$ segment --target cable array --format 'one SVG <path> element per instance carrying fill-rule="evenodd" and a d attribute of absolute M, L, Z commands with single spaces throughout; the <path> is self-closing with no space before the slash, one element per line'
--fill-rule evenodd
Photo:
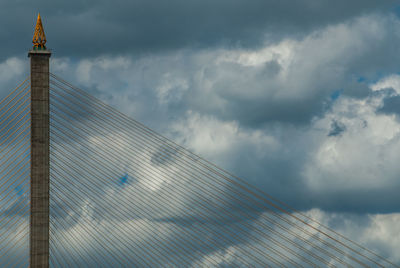
<path fill-rule="evenodd" d="M 29 258 L 29 219 L 30 187 L 29 180 L 30 146 L 30 84 L 28 79 L 26 79 L 6 97 L 0 101 L 0 267 L 27 267 Z"/>
<path fill-rule="evenodd" d="M 71 266 L 108 267 L 123 266 L 156 267 L 217 266 L 223 265 L 261 267 L 311 267 L 381 267 L 396 266 L 385 259 L 268 195 L 239 178 L 203 159 L 56 76 L 51 73 L 50 108 L 50 163 L 51 173 L 50 206 L 50 261 L 53 266 Z"/>

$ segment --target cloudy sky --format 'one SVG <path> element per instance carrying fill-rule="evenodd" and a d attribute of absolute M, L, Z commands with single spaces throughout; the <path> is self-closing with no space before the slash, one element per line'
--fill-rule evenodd
<path fill-rule="evenodd" d="M 266 0 L 141 1 L 105 0 L 89 1 L 2 1 L 0 5 L 1 41 L 0 70 L 0 94 L 4 95 L 29 74 L 27 52 L 30 48 L 37 11 L 41 13 L 49 47 L 53 51 L 51 71 L 194 152 L 230 171 L 272 195 L 303 211 L 319 211 L 320 220 L 350 237 L 357 235 L 356 239 L 399 264 L 400 231 L 397 223 L 400 219 L 400 177 L 400 18 L 400 5 L 397 1 L 345 0 Z"/>

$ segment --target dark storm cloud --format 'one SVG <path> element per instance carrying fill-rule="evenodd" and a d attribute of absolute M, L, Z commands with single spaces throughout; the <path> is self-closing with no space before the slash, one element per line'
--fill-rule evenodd
<path fill-rule="evenodd" d="M 324 139 L 334 138 L 338 141 L 360 123 L 347 125 L 348 120 L 361 115 L 347 115 L 349 111 L 339 113 L 327 118 L 323 126 L 313 126 L 313 120 L 323 118 L 344 100 L 367 100 L 377 94 L 371 90 L 371 81 L 376 80 L 381 69 L 388 73 L 396 67 L 392 62 L 400 54 L 386 49 L 388 43 L 400 41 L 398 35 L 390 29 L 386 33 L 387 25 L 398 25 L 398 20 L 390 16 L 386 18 L 374 15 L 354 19 L 344 24 L 332 25 L 314 33 L 300 41 L 294 41 L 288 45 L 284 42 L 277 44 L 282 57 L 268 57 L 259 64 L 248 64 L 238 61 L 237 57 L 248 57 L 247 50 L 211 49 L 206 50 L 186 49 L 178 52 L 139 58 L 131 57 L 102 57 L 79 61 L 66 61 L 66 74 L 59 73 L 68 80 L 81 80 L 85 89 L 95 89 L 92 93 L 152 128 L 165 133 L 172 133 L 171 124 L 181 123 L 183 127 L 171 135 L 173 139 L 199 153 L 213 157 L 212 161 L 280 199 L 288 202 L 301 209 L 308 209 L 315 206 L 325 209 L 343 211 L 360 211 L 366 209 L 365 202 L 371 197 L 365 190 L 358 195 L 360 201 L 348 206 L 336 202 L 335 194 L 324 188 L 311 188 L 305 180 L 304 168 L 313 158 L 324 145 Z M 313 179 L 329 182 L 339 178 L 352 176 L 360 186 L 365 185 L 352 175 L 358 172 L 346 170 L 342 173 L 320 173 L 312 173 Z M 395 196 L 389 194 L 387 199 L 375 201 L 374 209 L 389 212 L 395 210 Z M 228 148 L 218 148 L 219 143 L 207 142 L 208 128 L 212 137 L 218 138 L 227 135 L 225 142 L 229 144 Z M 261 139 L 257 139 L 259 133 L 271 137 L 281 147 L 276 151 Z M 350 202 L 355 191 L 347 191 L 346 186 L 337 188 L 337 195 Z M 373 72 L 375 63 L 363 59 L 380 53 L 383 59 Z M 218 129 L 226 123 L 237 122 L 238 131 L 233 127 L 227 131 Z M 287 65 L 284 51 L 287 45 L 292 52 Z M 262 50 L 255 50 L 254 56 L 258 59 L 266 56 Z M 346 123 L 346 131 L 342 125 L 332 125 L 332 119 Z M 190 125 L 191 116 L 201 118 Z M 197 142 L 207 140 L 191 148 L 191 141 Z M 376 160 L 373 155 L 366 162 L 373 164 Z M 320 169 L 319 162 L 315 160 L 315 171 Z M 268 46 L 267 53 L 273 53 L 275 49 Z M 362 125 L 372 123 L 360 119 Z M 313 136 L 321 129 L 321 137 Z M 154 154 L 152 160 L 159 160 L 159 156 Z M 379 145 L 370 150 L 380 150 Z M 379 192 L 386 192 L 386 185 Z M 185 116 L 190 112 L 187 123 Z M 185 132 L 191 126 L 193 131 Z M 350 145 L 358 141 L 351 140 Z M 362 146 L 353 149 L 358 151 Z M 206 123 L 215 120 L 213 124 Z"/>
<path fill-rule="evenodd" d="M 143 53 L 178 49 L 184 47 L 236 46 L 243 47 L 255 47 L 265 42 L 267 36 L 270 43 L 287 36 L 300 36 L 309 31 L 362 14 L 390 9 L 396 1 L 372 1 L 358 0 L 349 2 L 344 0 L 336 1 L 323 0 L 275 1 L 254 0 L 250 1 L 214 1 L 210 0 L 200 1 L 175 0 L 169 1 L 126 1 L 122 0 L 112 1 L 75 1 L 59 2 L 40 0 L 42 1 L 11 1 L 1 4 L 0 17 L 2 41 L 1 48 L 7 51 L 7 56 L 18 55 L 29 48 L 37 11 L 42 13 L 50 47 L 55 49 L 58 56 L 90 56 L 128 52 Z"/>
<path fill-rule="evenodd" d="M 24 54 L 31 46 L 31 37 L 38 10 L 42 13 L 49 47 L 54 49 L 53 67 L 59 75 L 156 130 L 166 133 L 194 151 L 207 152 L 214 162 L 244 179 L 259 190 L 266 192 L 298 209 L 320 208 L 331 212 L 372 213 L 398 212 L 399 196 L 395 189 L 399 189 L 396 166 L 394 141 L 390 148 L 373 138 L 381 135 L 380 128 L 369 118 L 368 109 L 357 108 L 358 101 L 367 103 L 382 92 L 372 92 L 370 85 L 387 75 L 398 71 L 400 37 L 398 33 L 399 20 L 394 16 L 393 1 L 353 0 L 280 0 L 233 0 L 107 1 L 70 1 L 61 3 L 41 0 L 30 2 L 23 0 L 4 3 L 0 7 L 0 31 L 2 35 L 0 75 L 4 90 L 15 84 L 12 74 L 27 71 L 21 67 L 29 60 L 17 58 L 3 62 L 12 56 Z M 205 215 L 203 222 L 192 215 L 181 216 L 179 212 L 198 207 L 200 198 L 191 189 L 183 193 L 172 187 L 165 186 L 154 194 L 139 183 L 148 172 L 138 159 L 131 165 L 132 173 L 126 171 L 125 158 L 114 164 L 98 162 L 91 168 L 97 173 L 106 166 L 113 183 L 96 190 L 92 205 L 92 217 L 115 219 L 113 210 L 102 211 L 111 202 L 121 205 L 121 192 L 133 188 L 125 197 L 131 203 L 135 196 L 137 206 L 155 213 L 155 217 L 144 217 L 148 212 L 134 214 L 130 206 L 120 207 L 135 219 L 152 219 L 155 224 L 183 227 L 198 223 L 232 227 L 244 220 L 238 216 L 227 220 L 215 215 Z M 101 120 L 91 123 L 89 114 L 97 110 L 87 103 L 79 111 L 79 120 L 60 109 L 68 99 L 65 94 L 58 93 L 59 98 L 53 102 L 53 113 L 64 116 L 74 127 L 101 124 Z M 63 161 L 79 165 L 98 155 L 80 151 L 78 144 L 72 143 L 51 152 Z M 262 58 L 265 47 L 280 55 L 255 64 L 242 63 L 236 58 L 224 61 L 224 52 L 242 56 L 248 51 L 255 52 L 257 59 Z M 155 149 L 149 158 L 152 165 L 161 170 L 175 164 L 177 155 L 163 156 L 164 147 Z M 67 216 L 64 201 L 75 203 L 77 199 L 57 192 L 61 199 L 53 200 L 53 218 L 64 220 Z M 377 112 L 400 115 L 398 95 L 393 94 L 385 99 Z M 78 219 L 87 215 L 83 198 L 72 215 Z M 233 198 L 222 199 L 231 213 L 240 213 Z M 365 229 L 369 219 L 358 219 L 356 215 L 350 221 Z M 157 207 L 151 208 L 159 198 L 161 206 L 170 205 L 169 216 Z M 375 178 L 364 178 L 364 169 L 377 171 Z M 84 135 L 87 139 L 100 141 L 108 135 Z M 332 226 L 343 228 L 348 219 L 346 215 Z M 74 177 L 81 182 L 91 177 L 88 172 Z M 126 146 L 120 146 L 113 156 L 119 159 Z M 178 232 L 165 237 L 169 242 L 182 235 Z M 156 188 L 162 178 L 156 177 L 149 185 Z M 55 122 L 53 117 L 53 130 L 60 131 L 63 125 Z M 286 40 L 291 54 L 285 58 Z M 346 108 L 341 109 L 342 102 L 353 102 Z M 283 50 L 273 51 L 271 44 L 279 46 Z M 182 129 L 173 129 L 172 124 L 182 124 Z M 263 212 L 250 211 L 255 218 Z M 372 180 L 373 187 L 362 188 L 369 184 L 367 179 Z M 330 158 L 330 149 L 339 155 Z M 119 55 L 123 57 L 108 57 L 103 54 Z M 371 138 L 368 131 L 378 133 Z M 73 150 L 73 154 L 65 152 L 65 148 Z M 366 147 L 367 154 L 358 155 Z M 340 166 L 342 160 L 351 164 Z M 331 162 L 336 170 L 329 169 Z M 119 230 L 113 225 L 109 230 Z M 59 170 L 67 171 L 59 164 Z M 110 135 L 119 136 L 111 130 Z M 170 180 L 176 182 L 176 175 Z"/>

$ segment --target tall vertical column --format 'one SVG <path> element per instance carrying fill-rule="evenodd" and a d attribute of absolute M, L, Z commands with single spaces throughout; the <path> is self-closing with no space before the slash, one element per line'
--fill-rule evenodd
<path fill-rule="evenodd" d="M 49 60 L 51 53 L 46 50 L 31 50 L 29 54 L 31 65 L 31 162 L 31 200 L 30 204 L 31 208 L 30 219 L 30 268 L 40 267 L 41 268 L 49 266 L 49 177 L 49 97 Z"/>

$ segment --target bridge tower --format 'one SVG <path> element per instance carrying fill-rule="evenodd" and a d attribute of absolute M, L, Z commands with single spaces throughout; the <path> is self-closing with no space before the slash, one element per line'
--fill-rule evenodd
<path fill-rule="evenodd" d="M 31 194 L 30 204 L 31 208 L 30 217 L 30 268 L 41 267 L 49 267 L 49 172 L 49 89 L 49 59 L 52 53 L 46 49 L 46 39 L 40 15 L 39 13 L 37 20 L 33 41 L 34 47 L 29 51 L 31 74 L 30 80 L 31 82 L 31 182 L 30 186 Z"/>

